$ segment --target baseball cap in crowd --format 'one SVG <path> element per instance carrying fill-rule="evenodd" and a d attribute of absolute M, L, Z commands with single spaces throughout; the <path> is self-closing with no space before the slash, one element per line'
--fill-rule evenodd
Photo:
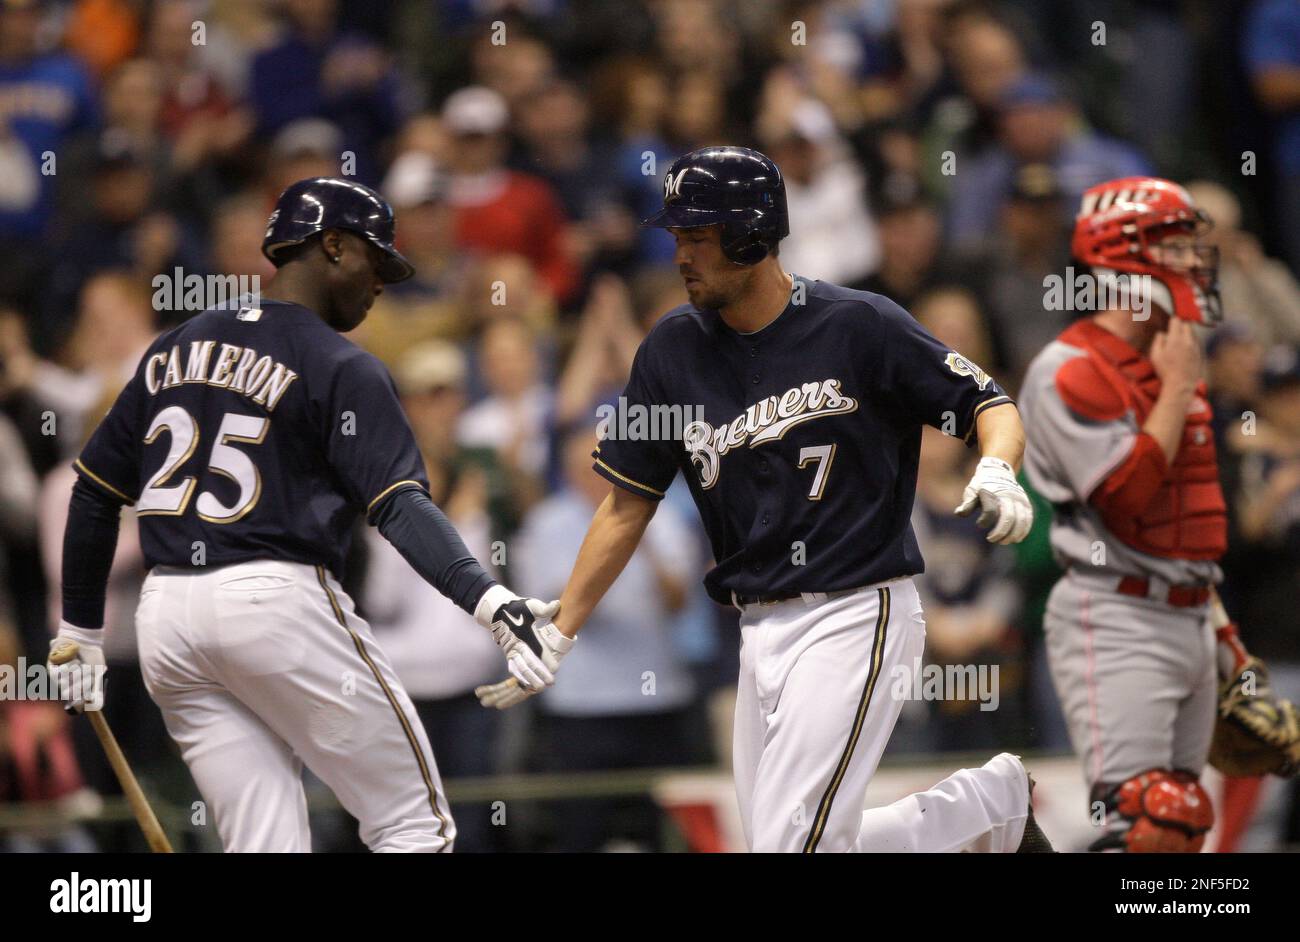
<path fill-rule="evenodd" d="M 1043 73 L 1028 73 L 1010 84 L 998 98 L 998 107 L 1002 110 L 1010 110 L 1021 107 L 1054 105 L 1067 101 L 1061 86 L 1049 76 Z"/>
<path fill-rule="evenodd" d="M 402 395 L 416 395 L 442 388 L 462 388 L 465 382 L 467 370 L 465 357 L 461 350 L 453 344 L 443 340 L 430 340 L 412 346 L 397 362 L 393 375 Z"/>
<path fill-rule="evenodd" d="M 395 209 L 404 209 L 428 203 L 440 202 L 446 197 L 448 181 L 445 174 L 432 156 L 421 151 L 407 151 L 399 156 L 393 163 L 380 189 Z"/>
<path fill-rule="evenodd" d="M 96 142 L 94 157 L 94 169 L 106 171 L 136 167 L 146 162 L 128 133 L 119 128 L 110 128 L 102 133 Z"/>
<path fill-rule="evenodd" d="M 444 103 L 441 114 L 444 123 L 449 131 L 458 135 L 490 135 L 499 133 L 505 129 L 509 120 L 509 112 L 505 100 L 498 92 L 483 86 L 469 86 L 452 93 Z"/>
<path fill-rule="evenodd" d="M 342 149 L 342 131 L 334 124 L 321 118 L 302 118 L 289 123 L 272 139 L 272 150 L 276 157 L 290 159 L 305 155 L 324 156 L 336 161 Z"/>
<path fill-rule="evenodd" d="M 1223 347 L 1235 344 L 1252 343 L 1256 341 L 1254 333 L 1248 326 L 1240 322 L 1229 322 L 1225 321 L 1215 329 L 1206 342 L 1206 354 L 1208 359 L 1214 359 Z"/>
<path fill-rule="evenodd" d="M 1292 345 L 1281 344 L 1270 348 L 1265 354 L 1261 372 L 1261 385 L 1264 392 L 1269 393 L 1288 386 L 1300 385 L 1300 349 Z"/>
<path fill-rule="evenodd" d="M 877 218 L 929 205 L 920 180 L 914 175 L 904 172 L 895 171 L 887 174 L 878 187 L 874 209 Z"/>
<path fill-rule="evenodd" d="M 836 133 L 835 122 L 829 109 L 817 99 L 805 98 L 795 105 L 790 114 L 790 130 L 792 135 L 812 143 L 821 143 L 834 138 Z"/>
<path fill-rule="evenodd" d="M 1048 163 L 1027 163 L 1017 168 L 1013 177 L 1011 195 L 1013 199 L 1026 202 L 1049 202 L 1061 200 L 1063 193 L 1056 170 Z"/>

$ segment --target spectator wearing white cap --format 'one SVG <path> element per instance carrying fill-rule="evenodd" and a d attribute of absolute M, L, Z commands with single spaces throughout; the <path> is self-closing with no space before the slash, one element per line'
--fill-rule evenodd
<path fill-rule="evenodd" d="M 1300 344 L 1300 284 L 1284 262 L 1266 255 L 1257 237 L 1241 229 L 1241 205 L 1236 196 L 1224 186 L 1207 181 L 1197 181 L 1187 184 L 1189 194 L 1214 222 L 1214 226 L 1205 236 L 1206 243 L 1219 247 L 1219 288 L 1226 320 L 1248 323 L 1259 341 L 1265 344 Z"/>
<path fill-rule="evenodd" d="M 302 179 L 320 176 L 337 177 L 340 171 L 339 160 L 344 145 L 342 131 L 332 122 L 319 118 L 304 118 L 287 123 L 271 140 L 269 161 L 266 172 L 266 197 L 271 205 L 289 185 Z"/>
<path fill-rule="evenodd" d="M 567 218 L 552 189 L 538 177 L 505 168 L 509 111 L 502 95 L 486 87 L 472 86 L 458 90 L 448 97 L 442 109 L 442 121 L 451 138 L 450 157 L 451 180 L 449 198 L 456 212 L 456 239 L 462 248 L 490 254 L 514 253 L 529 259 L 553 297 L 564 304 L 577 292 L 579 274 L 567 245 Z"/>
<path fill-rule="evenodd" d="M 499 714 L 482 708 L 473 694 L 474 687 L 498 679 L 501 656 L 492 635 L 418 576 L 395 549 L 372 528 L 366 528 L 368 561 L 362 596 L 363 606 L 381 645 L 413 701 L 435 751 L 440 771 L 445 778 L 488 775 L 497 769 L 495 747 Z M 465 361 L 457 347 L 442 341 L 430 341 L 412 348 L 399 360 L 394 373 L 405 410 L 425 460 L 431 496 L 461 534 L 472 555 L 491 568 L 494 524 L 490 510 L 501 478 L 490 454 L 464 452 L 450 434 L 464 405 Z M 458 851 L 485 851 L 495 849 L 488 805 L 453 803 Z"/>
<path fill-rule="evenodd" d="M 472 267 L 472 257 L 457 247 L 455 237 L 455 212 L 447 201 L 448 177 L 434 158 L 423 150 L 407 150 L 394 161 L 381 188 L 396 213 L 398 247 L 414 266 L 416 275 L 406 281 L 389 287 L 376 301 L 367 319 L 351 334 L 351 338 L 393 368 L 412 346 L 430 339 L 451 339 L 462 333 L 467 316 L 468 275 Z"/>
<path fill-rule="evenodd" d="M 872 274 L 880 263 L 881 247 L 877 228 L 865 200 L 866 180 L 844 141 L 840 138 L 829 110 L 816 99 L 804 98 L 793 104 L 786 116 L 765 127 L 766 151 L 781 168 L 785 182 L 791 234 L 781 245 L 782 264 L 789 270 L 809 278 L 847 285 Z"/>

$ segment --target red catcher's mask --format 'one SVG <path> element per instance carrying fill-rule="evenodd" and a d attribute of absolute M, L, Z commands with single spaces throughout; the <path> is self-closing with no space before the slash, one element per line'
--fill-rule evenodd
<path fill-rule="evenodd" d="M 1152 300 L 1174 316 L 1213 327 L 1223 319 L 1218 290 L 1218 249 L 1196 241 L 1214 225 L 1206 213 L 1195 206 L 1185 188 L 1168 180 L 1149 177 L 1129 177 L 1100 184 L 1085 191 L 1072 238 L 1072 255 L 1082 263 L 1123 273 L 1152 277 Z"/>

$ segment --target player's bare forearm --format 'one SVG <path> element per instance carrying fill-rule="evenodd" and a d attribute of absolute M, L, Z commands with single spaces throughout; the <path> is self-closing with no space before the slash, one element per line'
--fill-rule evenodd
<path fill-rule="evenodd" d="M 657 508 L 657 502 L 634 495 L 620 487 L 612 487 L 611 492 L 596 510 L 561 598 L 560 611 L 554 622 L 562 633 L 571 638 L 576 635 L 601 599 L 631 558 Z"/>
<path fill-rule="evenodd" d="M 1019 411 L 1010 403 L 985 409 L 977 416 L 976 425 L 981 457 L 994 457 L 1005 461 L 1018 471 L 1025 447 L 1025 434 Z"/>

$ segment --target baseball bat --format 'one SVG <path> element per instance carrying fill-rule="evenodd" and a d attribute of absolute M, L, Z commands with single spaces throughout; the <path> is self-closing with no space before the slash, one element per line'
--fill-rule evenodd
<path fill-rule="evenodd" d="M 90 722 L 121 786 L 130 806 L 152 852 L 157 853 L 173 853 L 172 847 L 130 767 L 103 714 L 97 710 L 86 710 L 85 714 Z M 75 659 L 80 647 L 74 642 L 66 642 L 56 647 L 50 654 L 49 662 L 57 666 Z"/>

